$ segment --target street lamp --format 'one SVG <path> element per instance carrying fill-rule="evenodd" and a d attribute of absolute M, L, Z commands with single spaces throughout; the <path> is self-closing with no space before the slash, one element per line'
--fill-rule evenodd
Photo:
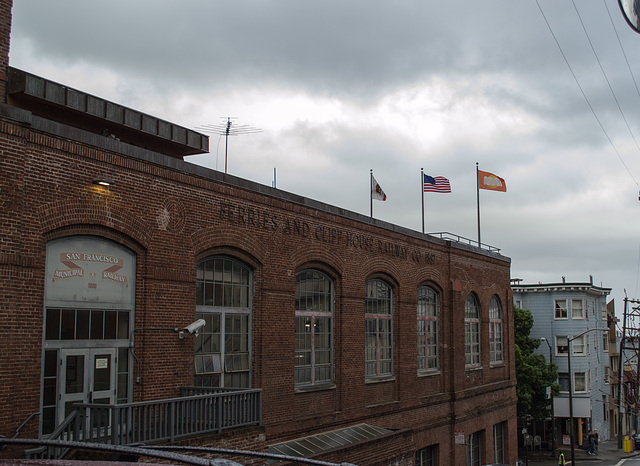
<path fill-rule="evenodd" d="M 553 394 L 552 387 L 550 387 L 551 391 L 551 409 L 552 431 L 552 439 L 551 437 L 552 445 L 552 454 L 555 459 L 557 451 L 556 448 L 556 431 L 554 411 L 554 399 Z M 541 337 L 540 340 L 546 343 L 549 348 L 549 363 L 552 364 L 553 362 L 553 354 L 551 345 L 545 337 Z"/>
<path fill-rule="evenodd" d="M 569 377 L 569 397 L 570 425 L 571 451 L 571 465 L 575 466 L 575 449 L 574 440 L 575 436 L 574 432 L 573 411 L 573 398 L 572 393 L 573 389 L 572 384 L 571 359 L 572 350 L 571 343 L 574 340 L 579 338 L 588 333 L 595 331 L 602 331 L 607 332 L 610 330 L 607 328 L 595 328 L 585 331 L 578 335 L 568 339 L 568 353 L 567 366 Z"/>

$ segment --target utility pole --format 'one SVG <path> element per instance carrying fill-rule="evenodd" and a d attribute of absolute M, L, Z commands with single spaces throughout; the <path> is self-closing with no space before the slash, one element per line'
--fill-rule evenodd
<path fill-rule="evenodd" d="M 640 368 L 639 364 L 640 360 L 640 300 L 632 299 L 627 298 L 625 292 L 622 332 L 619 348 L 618 365 L 618 379 L 617 383 L 618 391 L 618 448 L 623 448 L 623 406 L 626 414 L 630 412 L 631 408 L 630 403 L 635 404 L 635 400 L 627 400 L 624 391 L 625 385 L 624 368 L 630 366 L 633 361 L 636 365 L 636 371 Z M 636 384 L 637 382 L 638 373 L 636 373 Z M 629 416 L 627 422 L 631 422 Z M 623 397 L 624 401 L 625 407 L 623 404 Z"/>

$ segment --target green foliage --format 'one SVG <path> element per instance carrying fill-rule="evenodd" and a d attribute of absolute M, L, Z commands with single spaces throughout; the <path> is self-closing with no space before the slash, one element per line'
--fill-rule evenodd
<path fill-rule="evenodd" d="M 534 321 L 531 311 L 520 309 L 514 306 L 515 324 L 515 355 L 517 386 L 516 390 L 518 399 L 517 408 L 518 416 L 523 417 L 528 414 L 537 420 L 544 419 L 550 415 L 550 400 L 546 399 L 546 387 L 551 386 L 554 395 L 558 393 L 559 387 L 556 382 L 557 376 L 557 367 L 554 363 L 548 364 L 544 356 L 533 352 L 542 344 L 547 345 L 539 340 L 529 337 Z"/>

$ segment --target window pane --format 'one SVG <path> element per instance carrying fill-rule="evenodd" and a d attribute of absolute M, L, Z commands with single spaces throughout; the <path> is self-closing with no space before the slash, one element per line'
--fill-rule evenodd
<path fill-rule="evenodd" d="M 428 369 L 432 370 L 438 368 L 438 353 L 437 349 L 438 339 L 438 296 L 436 292 L 429 287 L 423 286 L 418 288 L 417 331 L 418 332 L 417 361 L 419 371 Z"/>
<path fill-rule="evenodd" d="M 587 391 L 586 380 L 586 376 L 584 372 L 577 372 L 575 373 L 574 374 L 574 391 L 577 392 L 585 392 Z"/>
<path fill-rule="evenodd" d="M 575 355 L 584 355 L 585 353 L 585 340 L 584 340 L 586 336 L 583 335 L 583 336 L 576 338 L 572 341 L 572 354 Z"/>
<path fill-rule="evenodd" d="M 366 311 L 368 316 L 365 322 L 365 371 L 367 376 L 376 376 L 389 375 L 393 374 L 392 359 L 392 322 L 391 318 L 392 310 L 392 292 L 391 287 L 381 280 L 375 279 L 366 283 Z"/>
<path fill-rule="evenodd" d="M 479 307 L 476 296 L 470 293 L 465 304 L 465 363 L 469 366 L 476 366 L 480 365 L 480 336 L 479 313 Z"/>
<path fill-rule="evenodd" d="M 502 343 L 502 311 L 500 303 L 497 297 L 495 296 L 491 299 L 490 310 L 489 338 L 490 342 L 490 363 L 503 362 Z"/>
<path fill-rule="evenodd" d="M 571 301 L 572 315 L 572 319 L 584 319 L 583 301 L 578 299 L 572 299 Z"/>
<path fill-rule="evenodd" d="M 84 355 L 68 355 L 66 358 L 65 387 L 65 393 L 67 394 L 80 393 L 84 391 Z"/>
<path fill-rule="evenodd" d="M 213 296 L 211 299 L 209 306 L 217 306 L 219 307 L 224 305 L 224 294 L 223 289 L 224 287 L 222 283 L 215 283 L 212 287 L 212 292 Z M 209 295 L 207 291 L 207 298 Z"/>
<path fill-rule="evenodd" d="M 465 305 L 465 318 L 470 318 L 475 319 L 479 318 L 479 307 L 476 299 L 474 295 L 470 294 L 467 298 Z"/>
<path fill-rule="evenodd" d="M 195 373 L 194 382 L 200 386 L 225 386 L 237 388 L 248 388 L 250 381 L 250 309 L 251 271 L 239 261 L 224 257 L 217 257 L 199 262 L 198 285 L 203 289 L 204 299 L 200 300 L 200 306 L 195 317 L 204 319 L 206 324 L 195 339 L 194 348 L 196 355 L 194 359 Z M 225 373 L 225 377 L 219 377 L 218 373 Z"/>
<path fill-rule="evenodd" d="M 567 317 L 567 300 L 565 299 L 558 299 L 560 300 L 555 300 L 555 318 L 558 319 L 566 319 Z"/>
<path fill-rule="evenodd" d="M 209 260 L 204 263 L 204 280 L 207 281 L 213 281 L 214 279 L 214 273 L 215 261 L 211 260 Z"/>
<path fill-rule="evenodd" d="M 494 464 L 503 464 L 505 461 L 504 442 L 504 433 L 506 429 L 506 422 L 502 422 L 494 425 Z"/>
<path fill-rule="evenodd" d="M 210 306 L 214 305 L 214 283 L 208 282 L 210 283 L 204 283 L 204 305 L 206 306 Z"/>
<path fill-rule="evenodd" d="M 214 264 L 214 275 L 213 280 L 217 283 L 222 283 L 223 281 L 223 265 L 225 260 L 224 260 L 220 258 L 219 259 L 215 259 Z"/>
<path fill-rule="evenodd" d="M 90 333 L 89 329 L 90 319 L 90 314 L 89 310 L 77 310 L 76 337 L 77 340 L 88 340 Z"/>
<path fill-rule="evenodd" d="M 117 339 L 129 339 L 129 311 L 118 311 L 118 334 Z"/>
<path fill-rule="evenodd" d="M 415 466 L 436 466 L 436 458 L 437 446 L 429 446 L 421 449 L 416 452 Z"/>
<path fill-rule="evenodd" d="M 111 389 L 111 354 L 100 354 L 95 356 L 93 362 L 93 391 L 103 391 Z M 98 364 L 99 360 L 102 364 Z"/>
<path fill-rule="evenodd" d="M 60 309 L 47 309 L 46 314 L 46 340 L 60 340 Z"/>
<path fill-rule="evenodd" d="M 117 336 L 117 311 L 105 311 L 105 318 L 104 339 L 115 339 Z"/>
<path fill-rule="evenodd" d="M 103 323 L 104 317 L 104 311 L 97 311 L 93 310 L 95 311 L 91 311 L 91 339 L 98 340 L 103 339 L 104 335 L 103 329 L 105 324 Z"/>
<path fill-rule="evenodd" d="M 66 310 L 66 309 L 62 311 L 61 330 L 61 340 L 71 340 L 75 339 L 75 317 L 76 315 L 75 310 Z"/>
<path fill-rule="evenodd" d="M 45 358 L 44 365 L 44 377 L 48 378 L 49 377 L 57 377 L 58 358 L 56 350 L 46 350 L 44 357 Z"/>
<path fill-rule="evenodd" d="M 568 337 L 566 336 L 556 336 L 556 354 L 568 354 Z"/>
<path fill-rule="evenodd" d="M 305 270 L 296 274 L 295 308 L 296 316 L 295 357 L 295 379 L 297 384 L 313 384 L 321 382 L 325 383 L 332 381 L 332 301 L 333 285 L 329 277 L 317 270 Z"/>

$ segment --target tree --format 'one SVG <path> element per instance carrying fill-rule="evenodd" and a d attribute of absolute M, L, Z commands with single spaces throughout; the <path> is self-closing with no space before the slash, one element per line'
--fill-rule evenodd
<path fill-rule="evenodd" d="M 516 390 L 518 399 L 517 406 L 518 417 L 525 417 L 528 413 L 536 420 L 544 419 L 550 416 L 550 401 L 546 397 L 546 388 L 551 386 L 555 396 L 559 391 L 559 387 L 557 383 L 557 366 L 553 363 L 548 363 L 543 355 L 534 353 L 542 341 L 529 337 L 534 321 L 531 311 L 520 309 L 514 306 L 515 324 L 515 355 L 517 386 Z"/>

